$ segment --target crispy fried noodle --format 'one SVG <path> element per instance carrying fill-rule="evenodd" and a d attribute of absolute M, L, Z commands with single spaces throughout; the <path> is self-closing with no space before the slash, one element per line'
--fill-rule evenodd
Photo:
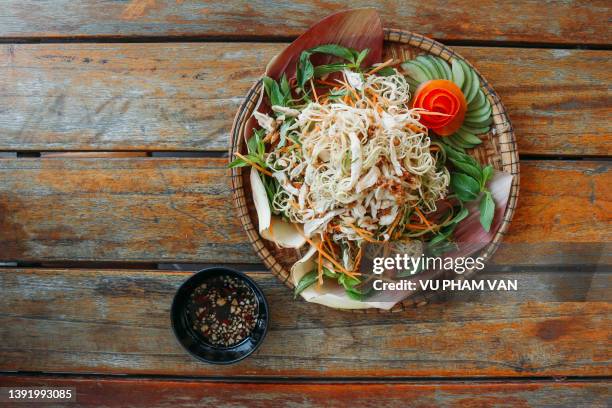
<path fill-rule="evenodd" d="M 267 140 L 273 140 L 286 121 L 290 125 L 285 128 L 287 144 L 278 143 L 264 155 L 266 164 L 279 186 L 271 199 L 272 211 L 285 216 L 292 223 L 302 224 L 305 236 L 320 238 L 323 242 L 328 236 L 343 249 L 342 263 L 346 270 L 354 270 L 356 253 L 362 241 L 388 241 L 399 237 L 398 224 L 415 209 L 426 214 L 436 210 L 436 202 L 444 198 L 448 190 L 450 176 L 445 166 L 436 166 L 436 149 L 432 146 L 427 130 L 419 121 L 420 110 L 409 108 L 410 99 L 409 86 L 404 76 L 396 72 L 386 76 L 356 73 L 346 70 L 329 95 L 309 101 L 301 110 L 277 106 L 271 108 L 279 114 L 275 120 L 268 115 L 256 114 L 260 126 L 268 131 Z"/>

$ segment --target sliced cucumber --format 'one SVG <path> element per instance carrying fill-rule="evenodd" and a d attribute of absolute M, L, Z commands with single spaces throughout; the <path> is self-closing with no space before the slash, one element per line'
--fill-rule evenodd
<path fill-rule="evenodd" d="M 471 111 L 477 109 L 482 108 L 485 104 L 490 105 L 484 93 L 480 88 L 477 94 L 470 104 L 468 104 L 468 111 Z"/>
<path fill-rule="evenodd" d="M 468 143 L 474 146 L 482 143 L 482 140 L 473 134 L 466 131 L 460 128 L 460 129 L 454 134 L 466 143 Z"/>
<path fill-rule="evenodd" d="M 444 66 L 445 62 L 441 59 L 435 56 L 430 55 L 429 58 L 436 67 L 437 70 L 440 76 L 440 79 L 448 79 L 446 70 Z"/>
<path fill-rule="evenodd" d="M 444 72 L 445 78 L 445 79 L 450 80 L 452 80 L 452 73 L 451 69 L 449 65 L 446 61 L 439 57 L 434 57 L 435 59 L 442 68 Z"/>
<path fill-rule="evenodd" d="M 438 74 L 438 79 L 446 79 L 445 74 L 445 72 L 442 66 L 439 62 L 437 58 L 437 57 L 429 55 L 428 58 L 435 67 Z"/>
<path fill-rule="evenodd" d="M 490 128 L 489 126 L 479 127 L 473 127 L 469 125 L 464 122 L 460 129 L 473 134 L 476 135 L 483 134 L 488 132 Z"/>
<path fill-rule="evenodd" d="M 486 120 L 491 115 L 492 109 L 490 105 L 486 104 L 479 109 L 469 110 L 465 117 L 465 121 L 476 122 L 480 122 Z"/>
<path fill-rule="evenodd" d="M 431 79 L 430 74 L 425 70 L 420 65 L 415 63 L 415 61 L 408 61 L 401 64 L 401 66 L 408 76 L 420 83 L 425 82 Z"/>
<path fill-rule="evenodd" d="M 464 121 L 464 125 L 469 126 L 474 128 L 478 128 L 488 126 L 490 126 L 492 122 L 492 117 L 489 115 L 486 119 L 477 121 L 468 120 L 467 117 Z"/>
<path fill-rule="evenodd" d="M 436 79 L 437 75 L 437 71 L 432 71 L 432 68 L 425 64 L 421 61 L 415 60 L 413 60 L 413 63 L 420 67 L 426 72 L 430 80 L 435 79 Z"/>
<path fill-rule="evenodd" d="M 474 144 L 465 142 L 464 140 L 455 133 L 447 138 L 452 141 L 455 144 L 462 147 L 463 148 L 470 148 L 474 147 Z"/>
<path fill-rule="evenodd" d="M 451 63 L 452 79 L 452 80 L 460 89 L 463 86 L 465 77 L 460 63 L 458 59 L 453 59 Z"/>
<path fill-rule="evenodd" d="M 478 77 L 475 71 L 470 68 L 467 64 L 465 64 L 472 78 L 471 85 L 471 89 L 470 89 L 468 94 L 466 94 L 466 100 L 468 104 L 473 101 L 477 94 L 480 87 L 480 82 Z"/>
<path fill-rule="evenodd" d="M 469 94 L 472 88 L 472 76 L 469 68 L 464 62 L 460 61 L 459 62 L 461 65 L 464 75 L 464 80 L 462 88 L 461 88 L 463 93 L 466 98 L 466 102 L 467 101 Z"/>
<path fill-rule="evenodd" d="M 444 143 L 460 151 L 460 152 L 464 152 L 464 148 L 455 142 L 451 137 L 452 136 L 442 137 L 441 139 Z"/>
<path fill-rule="evenodd" d="M 440 79 L 442 74 L 438 71 L 437 67 L 434 62 L 424 55 L 419 55 L 415 60 L 415 62 L 420 64 L 425 68 L 431 73 L 431 79 Z"/>

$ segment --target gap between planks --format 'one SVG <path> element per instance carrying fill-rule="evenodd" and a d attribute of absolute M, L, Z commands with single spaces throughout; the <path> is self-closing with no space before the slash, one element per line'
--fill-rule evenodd
<path fill-rule="evenodd" d="M 129 37 L 106 35 L 97 35 L 95 36 L 61 37 L 8 37 L 0 38 L 0 44 L 53 44 L 76 43 L 102 44 L 163 43 L 263 43 L 287 43 L 292 42 L 298 37 L 294 36 L 263 36 L 259 35 L 251 36 L 204 36 L 198 35 L 156 36 L 139 36 Z M 540 49 L 565 49 L 588 50 L 600 50 L 607 51 L 612 50 L 612 44 L 583 43 L 569 42 L 562 43 L 530 41 L 509 41 L 466 39 L 453 39 L 431 38 L 448 46 L 470 46 L 488 48 L 517 48 Z"/>
<path fill-rule="evenodd" d="M 132 380 L 173 381 L 193 381 L 223 383 L 254 383 L 265 384 L 269 383 L 282 384 L 382 384 L 463 384 L 467 382 L 471 384 L 513 384 L 538 383 L 605 383 L 612 382 L 612 376 L 607 375 L 597 376 L 538 376 L 518 377 L 496 376 L 473 377 L 469 376 L 461 377 L 412 377 L 408 378 L 400 377 L 338 377 L 334 376 L 328 377 L 276 377 L 272 376 L 260 377 L 239 376 L 225 377 L 153 374 L 107 374 L 87 373 L 28 371 L 0 371 L 0 384 L 3 377 L 38 377 L 52 379 L 82 379 L 113 380 L 124 379 L 128 381 Z"/>

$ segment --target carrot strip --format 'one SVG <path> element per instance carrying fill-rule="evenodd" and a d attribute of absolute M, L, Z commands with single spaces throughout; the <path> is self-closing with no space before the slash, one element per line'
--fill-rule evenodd
<path fill-rule="evenodd" d="M 335 83 L 325 80 L 317 79 L 319 80 L 316 80 L 317 83 L 334 87 L 336 87 L 340 84 L 336 83 Z"/>
<path fill-rule="evenodd" d="M 394 59 L 392 58 L 388 60 L 379 65 L 368 72 L 366 73 L 372 75 L 373 74 L 378 71 L 390 65 L 394 62 Z"/>
<path fill-rule="evenodd" d="M 315 243 L 303 234 L 303 232 L 299 230 L 299 227 L 295 224 L 293 224 L 298 231 L 304 238 L 309 244 L 317 248 L 321 255 L 331 262 L 338 270 L 348 275 L 349 276 L 353 277 L 356 275 L 353 273 L 348 271 L 341 265 L 332 257 L 320 248 L 319 245 L 315 245 Z"/>
<path fill-rule="evenodd" d="M 370 232 L 357 227 L 352 224 L 348 224 L 361 238 L 368 242 L 373 243 L 377 243 L 386 242 L 384 241 L 376 240 L 371 237 L 371 233 Z"/>
<path fill-rule="evenodd" d="M 319 249 L 318 260 L 318 286 L 321 286 L 323 283 L 323 278 L 322 259 L 322 255 L 321 248 L 319 245 L 318 251 Z"/>
<path fill-rule="evenodd" d="M 415 211 L 421 220 L 425 224 L 429 227 L 431 227 L 431 225 L 429 222 L 422 213 L 419 208 L 415 206 L 415 208 L 414 206 Z"/>
<path fill-rule="evenodd" d="M 362 257 L 363 251 L 363 247 L 361 246 L 360 245 L 359 250 L 357 256 L 356 256 L 353 270 L 356 272 L 359 269 Z"/>
<path fill-rule="evenodd" d="M 405 215 L 401 212 L 398 212 L 398 213 L 392 224 L 390 226 L 387 232 L 391 238 L 393 232 L 399 223 L 400 221 L 404 216 Z"/>
<path fill-rule="evenodd" d="M 273 228 L 273 224 L 271 221 L 268 228 L 269 228 L 270 237 L 271 235 L 273 238 L 274 234 Z M 278 243 L 277 246 L 278 248 Z"/>
<path fill-rule="evenodd" d="M 318 102 L 318 96 L 316 92 L 316 90 L 312 79 L 311 77 L 310 82 L 315 100 L 318 104 L 319 100 Z"/>
<path fill-rule="evenodd" d="M 439 112 L 429 111 L 419 111 L 418 113 L 421 115 L 441 116 L 448 117 L 453 115 L 451 115 Z"/>
<path fill-rule="evenodd" d="M 272 177 L 272 173 L 262 167 L 256 163 L 250 160 L 243 155 L 238 152 L 233 153 L 238 157 L 240 158 L 254 167 L 262 173 L 271 177 Z"/>
<path fill-rule="evenodd" d="M 407 228 L 419 230 L 427 230 L 431 228 L 421 224 L 413 224 L 407 223 L 409 224 L 405 224 L 406 229 Z"/>

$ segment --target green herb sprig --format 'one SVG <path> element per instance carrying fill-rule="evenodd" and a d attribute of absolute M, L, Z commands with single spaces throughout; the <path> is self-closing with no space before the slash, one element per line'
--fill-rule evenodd
<path fill-rule="evenodd" d="M 249 166 L 253 163 L 255 163 L 263 168 L 267 168 L 269 167 L 266 163 L 264 155 L 265 153 L 265 144 L 263 141 L 265 134 L 265 129 L 254 130 L 253 136 L 247 141 L 247 149 L 248 153 L 244 156 L 247 160 L 245 160 L 241 157 L 238 157 L 227 166 L 230 168 L 235 168 Z"/>
<path fill-rule="evenodd" d="M 487 189 L 486 184 L 493 176 L 494 170 L 491 165 L 482 166 L 471 156 L 456 150 L 449 146 L 444 146 L 448 160 L 453 164 L 455 171 L 451 173 L 451 177 L 450 186 L 457 198 L 463 202 L 467 202 L 474 201 L 480 198 L 479 208 L 480 210 L 480 222 L 485 231 L 489 232 L 494 217 L 495 209 L 495 204 L 491 192 Z"/>
<path fill-rule="evenodd" d="M 306 84 L 313 78 L 322 76 L 330 73 L 337 72 L 347 69 L 357 72 L 361 72 L 361 64 L 369 52 L 369 48 L 360 51 L 334 44 L 325 44 L 303 51 L 300 56 L 297 66 L 296 75 L 297 85 L 301 91 L 305 93 Z M 347 62 L 327 64 L 314 67 L 309 58 L 316 53 L 331 55 L 339 58 Z"/>

